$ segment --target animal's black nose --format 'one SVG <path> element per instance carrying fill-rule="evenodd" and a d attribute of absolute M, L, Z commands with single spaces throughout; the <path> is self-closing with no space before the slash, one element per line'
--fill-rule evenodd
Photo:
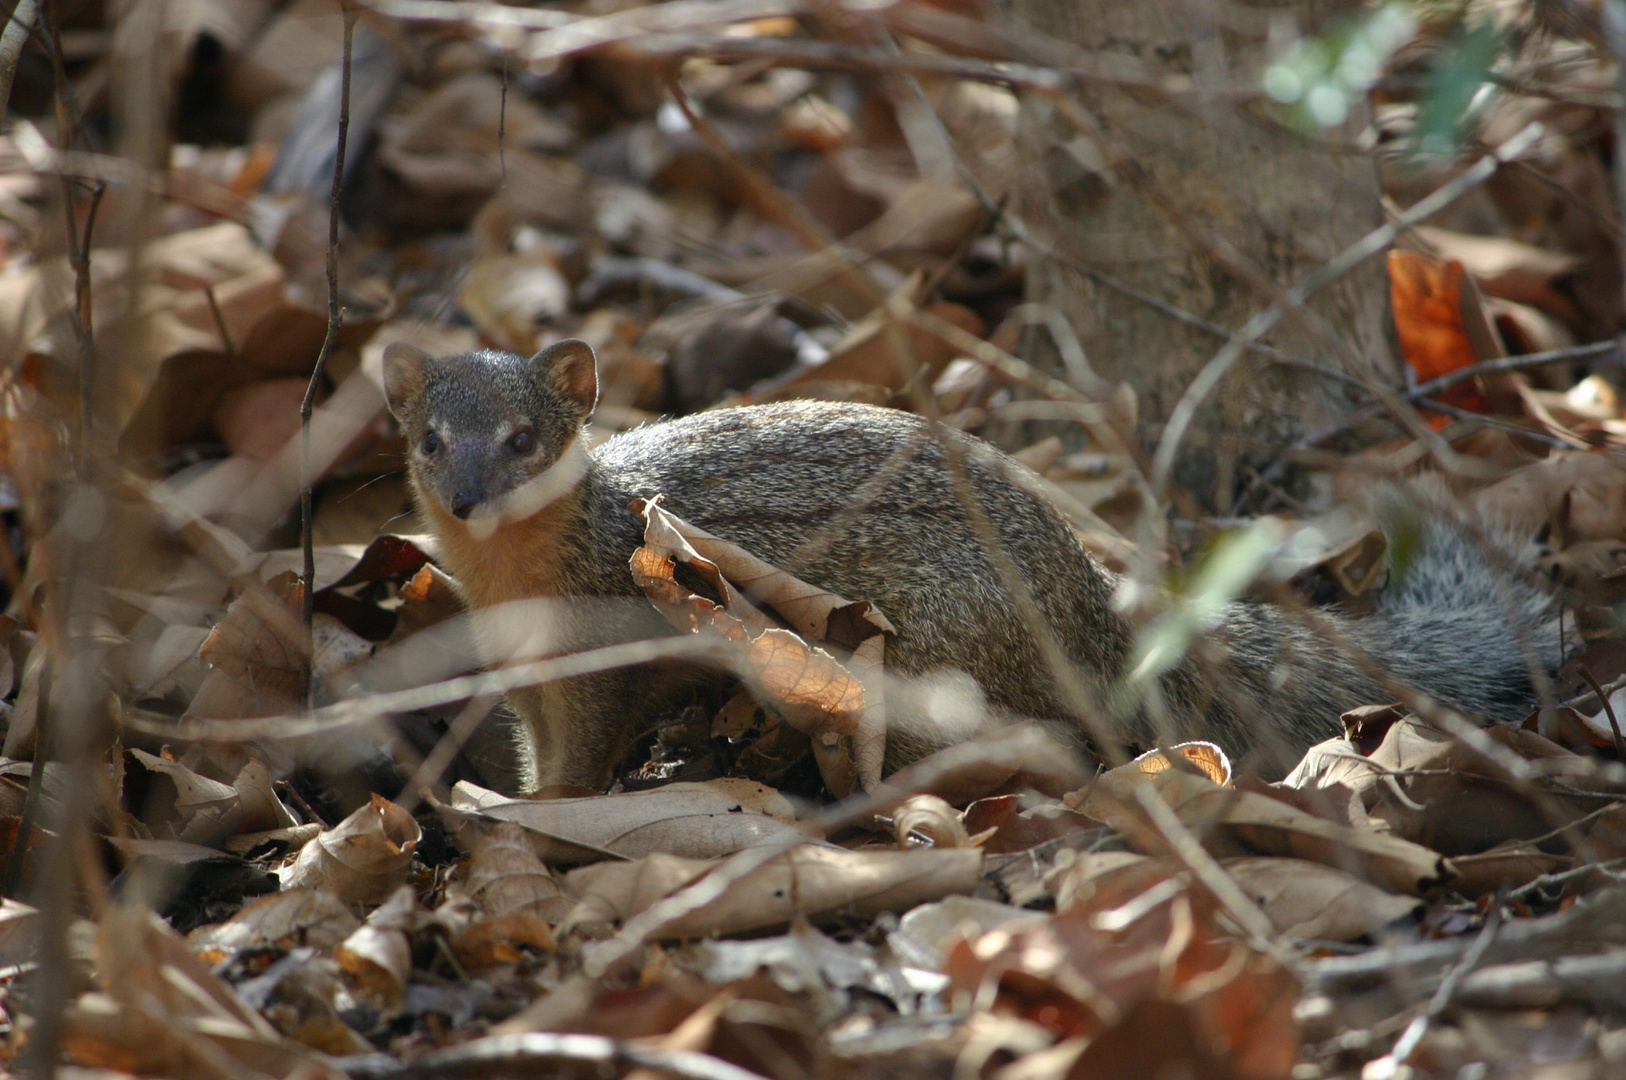
<path fill-rule="evenodd" d="M 460 501 L 453 505 L 452 512 L 457 518 L 465 520 L 469 517 L 476 504 L 473 500 L 467 501 Z"/>

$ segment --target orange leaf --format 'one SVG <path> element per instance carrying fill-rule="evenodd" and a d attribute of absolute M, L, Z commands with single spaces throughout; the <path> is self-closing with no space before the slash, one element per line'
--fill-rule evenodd
<path fill-rule="evenodd" d="M 1462 318 L 1462 294 L 1466 273 L 1461 262 L 1454 260 L 1444 261 L 1414 252 L 1394 250 L 1387 255 L 1393 313 L 1403 356 L 1420 381 L 1426 381 L 1473 364 L 1477 360 Z M 1437 395 L 1440 401 L 1466 409 L 1483 411 L 1484 401 L 1479 389 L 1467 382 Z M 1439 429 L 1451 420 L 1442 414 L 1429 414 L 1429 424 Z"/>

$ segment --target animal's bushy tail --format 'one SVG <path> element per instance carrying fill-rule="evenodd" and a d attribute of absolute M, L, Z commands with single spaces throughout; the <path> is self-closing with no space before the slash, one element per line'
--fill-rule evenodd
<path fill-rule="evenodd" d="M 1536 682 L 1556 672 L 1563 650 L 1552 598 L 1523 573 L 1516 540 L 1495 523 L 1475 523 L 1458 518 L 1444 504 L 1423 502 L 1391 490 L 1378 493 L 1373 506 L 1390 544 L 1388 583 L 1380 595 L 1378 614 L 1351 624 L 1352 636 L 1388 671 L 1458 709 L 1503 721 L 1521 718 L 1536 700 Z"/>
<path fill-rule="evenodd" d="M 1232 603 L 1209 639 L 1162 681 L 1166 697 L 1191 726 L 1235 753 L 1258 751 L 1285 768 L 1310 744 L 1340 733 L 1337 717 L 1351 707 L 1395 701 L 1395 693 L 1374 671 L 1382 671 L 1456 709 L 1500 721 L 1520 719 L 1536 700 L 1535 681 L 1556 669 L 1562 651 L 1549 597 L 1521 574 L 1506 536 L 1479 529 L 1408 497 L 1389 492 L 1374 507 L 1390 544 L 1389 579 L 1374 614 L 1357 618 L 1330 612 L 1296 612 L 1257 602 Z M 1136 734 L 1144 739 L 1148 723 L 1142 718 Z"/>

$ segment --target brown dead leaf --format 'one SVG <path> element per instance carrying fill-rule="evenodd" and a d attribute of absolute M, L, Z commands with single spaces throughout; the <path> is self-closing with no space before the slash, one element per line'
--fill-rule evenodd
<path fill-rule="evenodd" d="M 471 266 L 459 297 L 459 305 L 474 321 L 484 335 L 499 347 L 526 356 L 537 352 L 539 328 L 550 323 L 570 309 L 570 285 L 558 268 L 556 258 L 548 251 L 527 254 L 495 254 L 482 257 Z"/>
<path fill-rule="evenodd" d="M 0 962 L 9 965 L 20 965 L 34 960 L 37 955 L 41 932 L 39 910 L 9 897 L 0 901 Z"/>
<path fill-rule="evenodd" d="M 1056 798 L 1079 787 L 1088 774 L 1074 752 L 1051 738 L 1038 724 L 1017 723 L 928 755 L 888 776 L 877 797 L 893 793 L 899 798 L 915 793 L 937 794 L 953 805 L 964 805 L 977 799 L 1031 789 Z"/>
<path fill-rule="evenodd" d="M 1525 786 L 1507 782 L 1475 751 L 1417 718 L 1409 716 L 1387 725 L 1377 746 L 1365 755 L 1343 740 L 1332 740 L 1311 752 L 1284 784 L 1301 790 L 1323 792 L 1335 804 L 1347 806 L 1352 824 L 1381 828 L 1391 835 L 1454 856 L 1483 851 L 1504 840 L 1540 837 L 1562 823 L 1550 817 L 1555 811 L 1576 820 L 1595 806 L 1595 797 L 1576 798 L 1563 792 L 1563 761 L 1570 760 L 1579 772 L 1585 761 L 1534 733 L 1491 728 L 1486 736 L 1510 746 L 1520 756 L 1542 761 L 1551 778 L 1532 790 L 1548 789 L 1539 804 Z"/>
<path fill-rule="evenodd" d="M 301 588 L 297 575 L 288 570 L 264 584 L 250 581 L 204 642 L 199 654 L 210 670 L 187 712 L 189 717 L 238 718 L 277 715 L 297 711 L 302 705 L 311 654 L 310 638 L 297 613 Z"/>
<path fill-rule="evenodd" d="M 725 542 L 686 525 L 661 507 L 658 498 L 634 504 L 645 520 L 645 543 L 632 556 L 633 578 L 673 625 L 688 632 L 715 631 L 730 649 L 735 667 L 749 687 L 792 725 L 809 735 L 824 783 L 839 797 L 852 791 L 856 783 L 868 791 L 878 784 L 884 755 L 884 715 L 880 714 L 879 691 L 884 633 L 891 627 L 871 604 L 853 604 L 792 578 L 729 544 L 728 556 L 752 585 L 763 589 L 792 612 L 792 624 L 815 625 L 853 650 L 851 668 L 795 633 L 770 626 L 760 611 L 741 597 L 716 562 L 699 554 L 684 531 L 697 534 L 712 550 L 721 552 Z M 721 604 L 689 591 L 675 579 L 675 565 L 679 560 L 699 572 L 722 599 Z"/>
<path fill-rule="evenodd" d="M 729 861 L 691 860 L 657 853 L 633 862 L 601 863 L 571 871 L 566 880 L 572 892 L 583 898 L 566 925 L 582 934 L 630 920 L 692 886 L 703 886 L 710 875 L 723 875 L 726 886 L 694 905 L 687 904 L 645 928 L 645 939 L 667 939 L 743 933 L 787 924 L 795 917 L 871 916 L 883 911 L 904 911 L 918 904 L 974 890 L 983 857 L 978 849 L 854 850 L 803 844 L 776 855 L 737 878 L 728 873 Z"/>
<path fill-rule="evenodd" d="M 1626 466 L 1608 452 L 1558 452 L 1541 461 L 1532 463 L 1476 493 L 1472 499 L 1473 511 L 1483 520 L 1503 523 L 1518 535 L 1530 538 L 1549 524 L 1562 536 L 1558 546 L 1584 541 L 1617 539 L 1626 534 Z"/>
<path fill-rule="evenodd" d="M 1460 262 L 1487 295 L 1532 305 L 1560 318 L 1573 319 L 1574 302 L 1555 289 L 1555 283 L 1578 270 L 1584 261 L 1572 256 L 1540 248 L 1503 236 L 1472 236 L 1430 226 L 1416 226 L 1416 233 L 1444 259 Z"/>
<path fill-rule="evenodd" d="M 322 949 L 333 948 L 360 925 L 347 903 L 331 893 L 314 889 L 285 889 L 247 905 L 227 922 L 199 928 L 188 937 L 188 944 L 206 963 L 217 964 L 244 950 L 269 949 L 283 951 L 306 944 Z"/>
<path fill-rule="evenodd" d="M 1243 858 L 1223 861 L 1223 868 L 1270 919 L 1279 934 L 1291 939 L 1314 939 L 1347 942 L 1361 938 L 1418 911 L 1423 905 L 1415 898 L 1395 895 L 1334 867 L 1298 859 L 1274 858 Z M 1453 879 L 1453 887 L 1461 888 L 1460 881 Z"/>
<path fill-rule="evenodd" d="M 923 846 L 946 848 L 961 848 L 974 846 L 959 814 L 944 800 L 934 795 L 914 795 L 893 810 L 894 834 L 898 847 L 906 849 Z"/>
<path fill-rule="evenodd" d="M 1023 795 L 1009 794 L 976 800 L 966 807 L 963 817 L 964 826 L 976 843 L 990 853 L 1006 853 L 1027 850 L 1060 838 L 1074 835 L 1092 827 L 1094 823 L 1075 812 L 1051 800 L 1043 800 L 1024 808 L 1025 799 Z"/>
<path fill-rule="evenodd" d="M 551 926 L 564 920 L 576 901 L 536 855 L 531 838 L 523 826 L 505 822 L 493 826 L 475 843 L 466 879 L 448 888 L 446 903 L 436 912 L 436 919 L 451 930 L 451 945 L 460 962 L 473 969 L 520 960 L 525 949 L 549 951 L 555 946 Z M 473 909 L 466 918 L 448 919 L 446 910 L 466 901 Z"/>
<path fill-rule="evenodd" d="M 1483 851 L 1450 859 L 1449 863 L 1454 873 L 1451 886 L 1463 895 L 1473 898 L 1496 894 L 1501 890 L 1522 886 L 1544 874 L 1569 869 L 1575 861 L 1571 858 L 1546 852 L 1524 841 L 1509 840 Z"/>
<path fill-rule="evenodd" d="M 1212 901 L 1170 877 L 1149 885 L 1143 874 L 1121 880 L 1121 888 L 1103 889 L 1046 921 L 1009 923 L 953 947 L 945 968 L 955 992 L 966 1000 L 993 1000 L 993 1009 L 1041 1026 L 1062 1042 L 1076 1038 L 1078 1043 L 1055 1051 L 1065 1056 L 1028 1075 L 1014 1070 L 1009 1075 L 1125 1078 L 1155 1075 L 1162 1067 L 1195 1069 L 1192 1076 L 1287 1078 L 1298 1057 L 1298 1032 L 1291 1013 L 1298 993 L 1291 974 L 1223 929 Z M 1171 1040 L 1166 1028 L 1173 1023 L 1184 1034 Z"/>
<path fill-rule="evenodd" d="M 1092 903 L 1097 893 L 1104 891 L 1120 893 L 1125 889 L 1125 881 L 1132 878 L 1148 888 L 1178 872 L 1178 865 L 1167 860 L 1155 860 L 1143 855 L 1128 851 L 1101 851 L 1071 852 L 1058 858 L 1055 867 L 1046 875 L 1045 884 L 1055 899 L 1057 912 L 1066 912 L 1079 905 Z"/>
<path fill-rule="evenodd" d="M 903 391 L 918 380 L 930 385 L 958 354 L 956 349 L 936 335 L 894 319 L 884 303 L 855 325 L 832 348 L 825 362 L 796 370 L 788 379 L 758 389 L 781 395 L 803 384 L 850 382 L 882 386 L 892 391 Z M 978 337 L 987 329 L 977 315 L 959 304 L 940 302 L 921 304 L 921 310 Z M 920 284 L 912 279 L 899 288 L 897 295 L 913 296 Z"/>
<path fill-rule="evenodd" d="M 391 643 L 403 640 L 420 631 L 461 614 L 464 609 L 451 578 L 432 564 L 425 564 L 401 589 L 401 603 L 398 609 L 396 629 L 391 638 Z"/>
<path fill-rule="evenodd" d="M 1394 892 L 1420 895 L 1423 889 L 1443 879 L 1448 872 L 1439 854 L 1415 843 L 1369 829 L 1338 825 L 1256 792 L 1222 788 L 1201 776 L 1169 769 L 1159 775 L 1137 779 L 1129 773 L 1109 776 L 1067 800 L 1082 812 L 1124 830 L 1131 843 L 1150 854 L 1162 854 L 1167 846 L 1159 831 L 1144 820 L 1129 785 L 1151 783 L 1183 823 L 1197 834 L 1216 859 L 1252 855 L 1293 856 L 1347 871 Z"/>
<path fill-rule="evenodd" d="M 769 294 L 706 301 L 669 311 L 652 324 L 639 343 L 639 348 L 665 358 L 671 407 L 681 412 L 691 412 L 717 402 L 727 391 L 742 391 L 789 368 L 797 361 L 796 325 L 779 313 L 784 298 Z"/>
<path fill-rule="evenodd" d="M 77 1064 L 187 1080 L 224 1080 L 243 1075 L 284 1077 L 317 1064 L 305 1050 L 283 1038 L 257 1012 L 247 1006 L 156 915 L 144 910 L 109 905 L 98 929 L 96 953 L 100 989 L 82 995 L 65 1011 L 63 1050 Z"/>
<path fill-rule="evenodd" d="M 1230 786 L 1232 770 L 1228 756 L 1216 744 L 1200 741 L 1173 744 L 1168 751 L 1174 755 L 1174 761 L 1161 748 L 1147 751 L 1129 762 L 1110 771 L 1107 775 L 1111 777 L 1121 776 L 1126 778 L 1155 777 L 1171 769 L 1178 769 L 1201 776 L 1222 787 Z"/>
<path fill-rule="evenodd" d="M 1394 321 L 1405 360 L 1421 383 L 1488 358 L 1476 355 L 1465 324 L 1466 273 L 1461 262 L 1455 260 L 1443 261 L 1414 252 L 1391 250 L 1388 259 Z M 1441 393 L 1440 400 L 1460 408 L 1481 412 L 1486 405 L 1480 391 L 1468 382 Z M 1432 427 L 1443 427 L 1451 418 L 1438 414 L 1426 414 Z"/>
<path fill-rule="evenodd" d="M 412 967 L 411 936 L 423 919 L 411 885 L 403 885 L 387 900 L 370 914 L 367 920 L 334 949 L 334 959 L 349 977 L 355 994 L 389 1018 L 401 1008 Z"/>
<path fill-rule="evenodd" d="M 382 903 L 405 878 L 422 833 L 415 820 L 397 805 L 374 793 L 371 800 L 333 828 L 325 831 L 302 847 L 295 862 L 279 871 L 284 889 L 309 888 L 327 891 L 350 904 Z"/>
<path fill-rule="evenodd" d="M 512 822 L 530 833 L 531 850 L 546 862 L 570 864 L 609 858 L 638 858 L 659 851 L 691 858 L 712 858 L 752 846 L 801 836 L 790 804 L 774 790 L 746 779 L 719 779 L 703 783 L 679 782 L 652 789 L 581 798 L 510 799 L 461 780 L 454 788 L 450 808 L 455 820 Z M 465 847 L 477 851 L 482 841 L 479 828 L 457 834 Z"/>
<path fill-rule="evenodd" d="M 502 823 L 495 826 L 474 845 L 466 881 L 461 886 L 487 916 L 497 917 L 518 913 L 532 914 L 550 923 L 560 922 L 573 902 L 537 856 L 523 826 L 512 823 Z"/>

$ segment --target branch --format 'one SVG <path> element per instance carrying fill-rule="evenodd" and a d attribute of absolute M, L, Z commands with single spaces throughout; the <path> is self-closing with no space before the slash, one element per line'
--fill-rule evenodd
<path fill-rule="evenodd" d="M 11 90 L 23 47 L 32 33 L 39 7 L 38 0 L 18 0 L 0 38 L 0 127 L 6 122 Z"/>
<path fill-rule="evenodd" d="M 340 216 L 340 198 L 343 184 L 350 111 L 353 30 L 357 15 L 355 8 L 346 3 L 344 7 L 340 98 L 337 140 L 329 207 L 329 232 L 327 256 L 328 317 L 326 333 L 300 408 L 301 426 L 300 464 L 301 472 L 301 534 L 303 557 L 303 591 L 301 617 L 307 629 L 313 618 L 315 573 L 314 566 L 311 456 L 311 426 L 314 398 L 320 385 L 342 321 L 338 284 L 338 247 Z"/>

